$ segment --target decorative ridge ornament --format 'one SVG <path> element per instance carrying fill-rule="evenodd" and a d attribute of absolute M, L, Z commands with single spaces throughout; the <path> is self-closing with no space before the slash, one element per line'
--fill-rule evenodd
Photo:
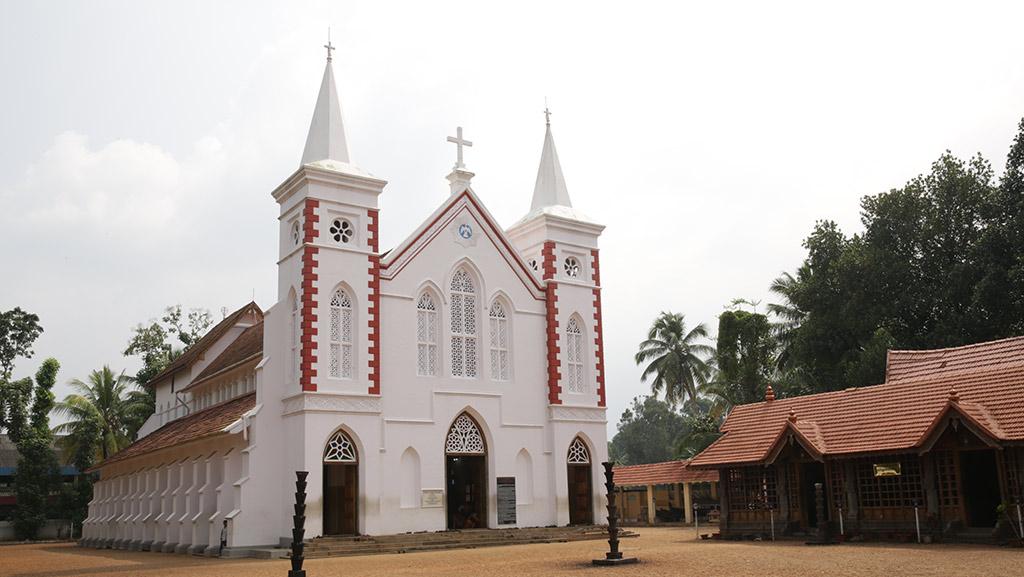
<path fill-rule="evenodd" d="M 764 400 L 768 402 L 775 400 L 775 395 L 772 387 L 770 383 L 766 387 Z"/>
<path fill-rule="evenodd" d="M 949 389 L 948 397 L 949 401 L 955 403 L 959 403 L 960 399 L 958 391 L 954 385 Z"/>
<path fill-rule="evenodd" d="M 795 424 L 797 421 L 797 416 L 795 411 L 792 406 L 790 408 L 788 418 L 789 422 Z"/>

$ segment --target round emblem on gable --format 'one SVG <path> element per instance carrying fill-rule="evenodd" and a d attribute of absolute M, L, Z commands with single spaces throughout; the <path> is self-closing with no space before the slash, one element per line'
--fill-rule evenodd
<path fill-rule="evenodd" d="M 472 227 L 468 224 L 461 224 L 458 229 L 458 234 L 461 238 L 469 240 L 473 235 L 473 231 Z"/>

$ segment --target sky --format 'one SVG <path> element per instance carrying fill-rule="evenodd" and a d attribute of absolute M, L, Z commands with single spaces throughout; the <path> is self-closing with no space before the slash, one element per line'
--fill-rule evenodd
<path fill-rule="evenodd" d="M 465 153 L 476 191 L 503 226 L 511 225 L 528 211 L 543 139 L 545 97 L 552 110 L 552 128 L 574 206 L 608 227 L 600 238 L 610 435 L 630 399 L 649 391 L 631 357 L 658 312 L 675 311 L 715 332 L 718 314 L 736 297 L 768 303 L 770 280 L 799 266 L 805 254 L 801 244 L 817 220 L 834 219 L 847 234 L 860 231 L 859 199 L 897 187 L 924 171 L 947 149 L 962 158 L 981 153 L 1000 171 L 1024 108 L 1024 63 L 1020 41 L 1021 3 L 545 2 L 23 2 L 0 0 L 0 311 L 19 306 L 39 315 L 45 331 L 35 345 L 36 357 L 18 364 L 15 376 L 30 376 L 45 356 L 62 361 L 58 398 L 69 392 L 68 382 L 106 364 L 133 374 L 140 364 L 121 355 L 135 325 L 160 316 L 167 304 L 231 311 L 252 299 L 268 308 L 276 297 L 277 206 L 269 193 L 298 167 L 320 81 L 328 26 L 351 150 L 356 164 L 389 182 L 381 199 L 381 249 L 394 247 L 445 199 L 454 150 L 444 139 L 461 125 L 474 146 Z"/>

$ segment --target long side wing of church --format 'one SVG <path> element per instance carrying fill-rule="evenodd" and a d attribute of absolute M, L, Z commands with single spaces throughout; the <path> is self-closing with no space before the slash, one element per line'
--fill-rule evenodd
<path fill-rule="evenodd" d="M 353 164 L 329 57 L 299 168 L 272 193 L 279 206 L 278 302 L 265 311 L 252 302 L 232 313 L 151 381 L 158 409 L 146 424 L 137 442 L 97 466 L 100 475 L 84 526 L 85 545 L 214 555 L 223 538 L 235 549 L 290 541 L 295 471 L 308 471 L 306 536 L 603 523 L 605 499 L 599 473 L 607 452 L 598 237 L 604 228 L 572 207 L 548 122 L 529 214 L 507 229 L 501 228 L 471 187 L 472 175 L 462 162 L 462 147 L 472 145 L 458 133 L 459 160 L 449 177 L 451 196 L 402 243 L 384 254 L 378 245 L 379 199 L 387 183 Z"/>

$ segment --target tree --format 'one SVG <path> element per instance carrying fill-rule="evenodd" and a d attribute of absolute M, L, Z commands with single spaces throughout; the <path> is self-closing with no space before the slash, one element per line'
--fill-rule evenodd
<path fill-rule="evenodd" d="M 66 418 L 65 422 L 55 428 L 55 432 L 67 435 L 65 450 L 72 453 L 80 452 L 78 444 L 90 442 L 88 432 L 96 430 L 100 433 L 95 444 L 98 459 L 105 459 L 127 446 L 132 441 L 127 429 L 127 424 L 139 410 L 130 403 L 132 380 L 123 374 L 115 374 L 108 366 L 91 372 L 86 383 L 76 378 L 69 383 L 76 392 L 65 397 L 55 408 L 56 415 Z"/>
<path fill-rule="evenodd" d="M 651 378 L 651 392 L 656 396 L 664 392 L 666 402 L 673 408 L 682 403 L 685 397 L 696 400 L 699 388 L 709 380 L 711 370 L 707 360 L 715 353 L 712 347 L 698 341 L 707 338 L 706 325 L 700 324 L 688 331 L 683 314 L 662 312 L 655 320 L 649 331 L 647 339 L 640 343 L 635 362 L 639 365 L 647 363 L 641 376 L 642 383 Z"/>
<path fill-rule="evenodd" d="M 671 460 L 675 455 L 674 449 L 678 439 L 686 431 L 686 424 L 683 417 L 674 411 L 670 405 L 652 396 L 634 398 L 631 406 L 624 411 L 617 426 L 617 432 L 609 444 L 609 458 L 617 463 L 629 465 L 661 462 Z"/>
<path fill-rule="evenodd" d="M 48 418 L 53 405 L 53 389 L 60 363 L 51 358 L 45 361 L 35 375 L 35 382 L 30 378 L 22 379 L 5 387 L 4 393 L 15 393 L 8 398 L 9 408 L 4 425 L 19 451 L 18 465 L 14 480 L 15 494 L 18 505 L 12 518 L 16 536 L 20 539 L 35 539 L 45 522 L 49 506 L 49 498 L 59 483 L 59 473 L 56 456 L 53 450 Z"/>
<path fill-rule="evenodd" d="M 773 326 L 764 314 L 738 309 L 724 311 L 719 317 L 719 325 L 716 349 L 716 373 L 714 379 L 702 390 L 729 406 L 759 401 L 763 399 L 765 387 L 774 372 L 777 341 L 773 334 Z M 733 305 L 750 304 L 744 301 L 734 301 Z"/>
<path fill-rule="evenodd" d="M 24 311 L 18 307 L 11 310 L 0 312 L 0 381 L 7 381 L 12 377 L 14 362 L 18 357 L 31 358 L 33 353 L 32 344 L 44 330 L 40 325 L 38 316 Z"/>

